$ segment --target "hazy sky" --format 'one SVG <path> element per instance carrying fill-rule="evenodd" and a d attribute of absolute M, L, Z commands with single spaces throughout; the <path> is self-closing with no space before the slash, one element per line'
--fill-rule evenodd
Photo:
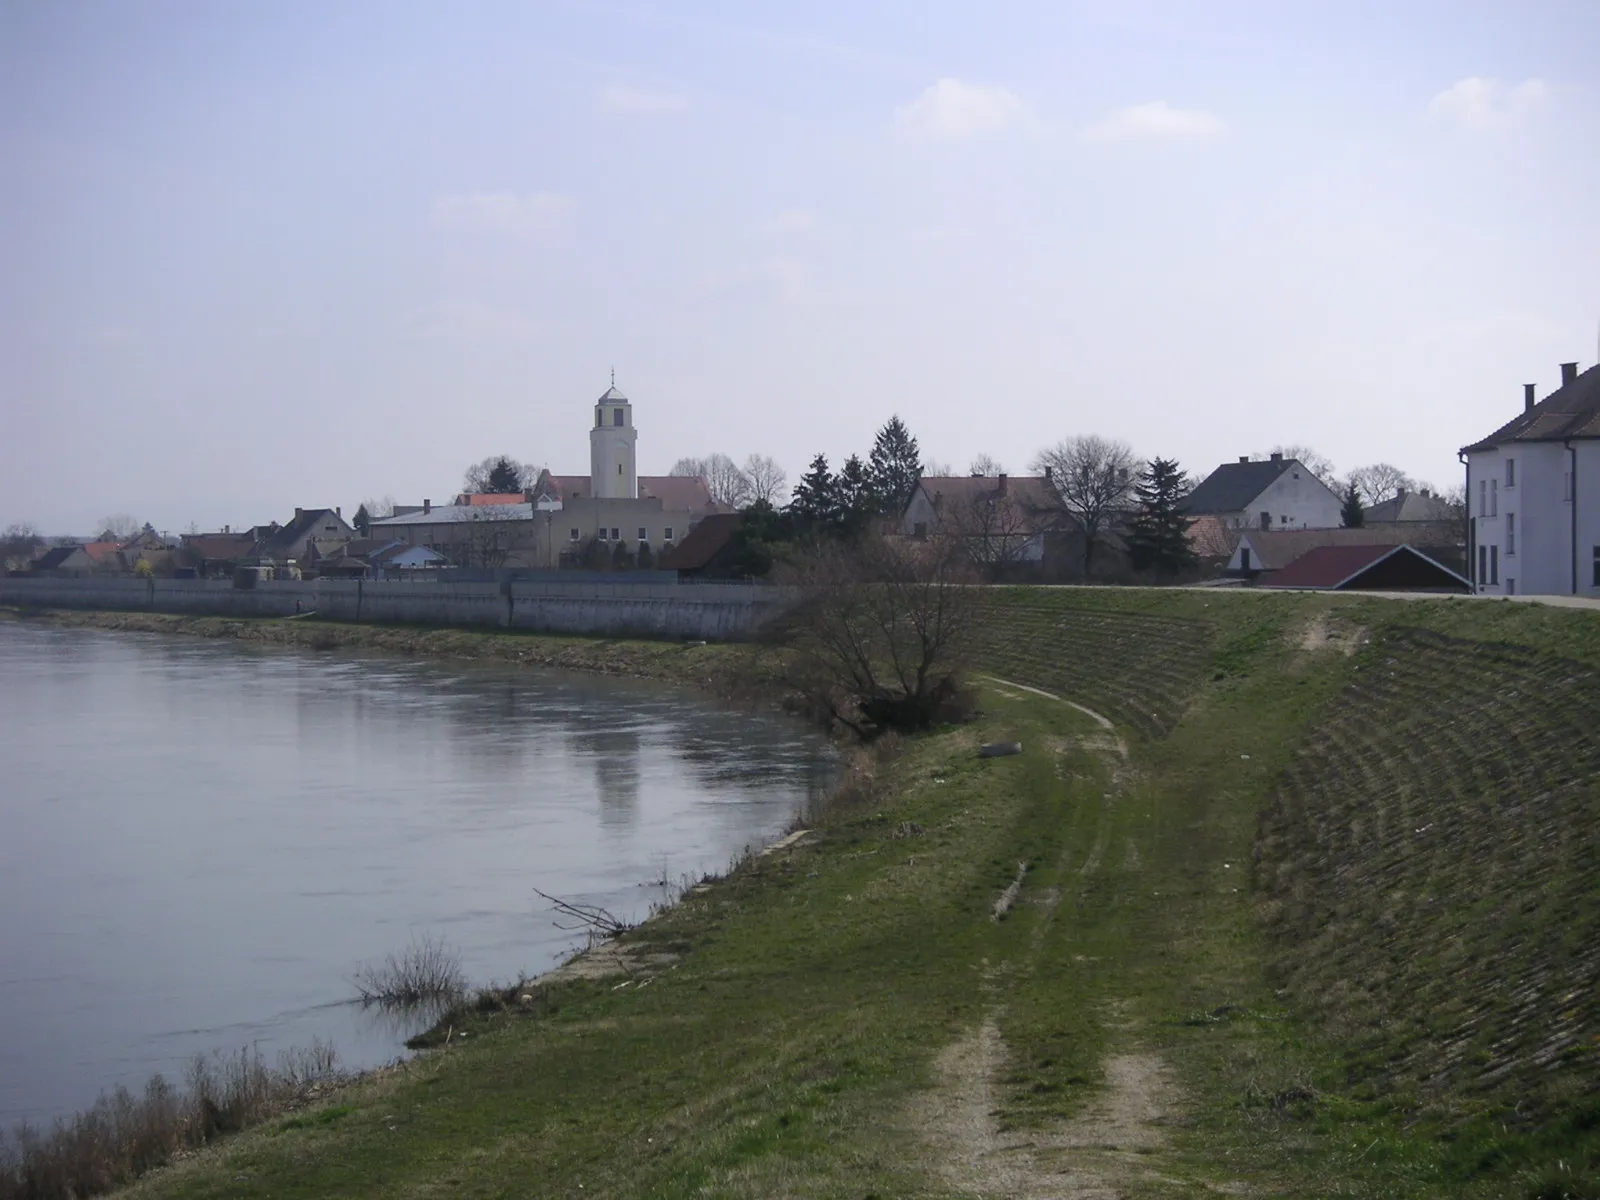
<path fill-rule="evenodd" d="M 566 472 L 587 472 L 590 405 L 612 368 L 635 404 L 642 472 L 663 472 L 682 454 L 768 452 L 796 476 L 813 453 L 865 450 L 876 426 L 898 411 L 931 457 L 961 469 L 981 450 L 1020 473 L 1040 446 L 1076 432 L 1115 436 L 1203 475 L 1219 462 L 1284 441 L 1313 444 L 1343 469 L 1383 459 L 1444 485 L 1460 480 L 1454 451 L 1517 412 L 1525 380 L 1553 389 L 1561 360 L 1594 361 L 1600 320 L 1600 3 L 1459 0 L 958 2 L 948 0 L 401 3 L 0 0 L 0 519 L 85 534 L 103 514 L 124 510 L 167 530 L 285 520 L 294 506 L 448 497 L 469 462 L 500 451 Z"/>

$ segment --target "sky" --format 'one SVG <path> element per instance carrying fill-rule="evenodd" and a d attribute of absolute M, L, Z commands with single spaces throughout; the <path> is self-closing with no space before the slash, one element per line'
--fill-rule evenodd
<path fill-rule="evenodd" d="M 1595 362 L 1600 326 L 1600 5 L 1590 0 L 1220 1 L 882 0 L 875 4 L 741 0 L 470 2 L 0 0 L 0 521 L 87 535 L 106 514 L 127 513 L 172 532 L 288 520 L 294 507 L 449 498 L 468 464 L 500 452 L 564 473 L 587 473 L 591 403 L 615 378 L 634 403 L 641 474 L 665 473 L 679 456 L 771 454 L 797 479 L 813 454 L 865 453 L 877 426 L 899 413 L 931 461 L 962 471 L 980 451 L 1020 474 L 1041 448 L 1078 433 L 1115 437 L 1203 476 L 1218 464 L 1283 443 L 1311 445 L 1343 470 L 1381 460 L 1445 487 L 1461 480 L 1455 452 L 1519 412 L 1525 381 L 1553 391 L 1562 361 Z"/>

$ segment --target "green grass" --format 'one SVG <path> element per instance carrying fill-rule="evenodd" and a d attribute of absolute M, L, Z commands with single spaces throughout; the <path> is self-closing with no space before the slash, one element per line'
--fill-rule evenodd
<path fill-rule="evenodd" d="M 1004 1144 L 1028 1144 L 982 1160 L 1045 1172 L 1084 1168 L 1134 1200 L 1243 1188 L 1255 1196 L 1594 1196 L 1600 1145 L 1596 865 L 1600 622 L 1593 614 L 1507 605 L 1149 591 L 996 589 L 986 614 L 984 671 L 1086 704 L 1117 721 L 1128 758 L 1082 713 L 1029 693 L 989 688 L 977 724 L 911 740 L 857 807 L 832 814 L 795 850 L 751 861 L 626 940 L 678 958 L 646 983 L 578 982 L 549 989 L 529 1011 L 475 1014 L 450 1046 L 340 1095 L 325 1120 L 307 1112 L 245 1135 L 143 1182 L 137 1196 L 393 1195 L 916 1196 L 1008 1193 L 961 1170 L 962 1138 L 938 1116 L 937 1099 L 959 1093 L 952 1054 L 989 1021 L 1004 1043 L 979 1114 Z M 1063 1131 L 1098 1130 L 1124 1093 L 1127 1063 L 1161 1065 L 1147 1085 L 1155 1139 L 1120 1153 L 1061 1146 Z M 1026 863 L 1019 903 L 999 922 L 990 910 Z M 1018 738 L 1022 756 L 979 760 L 978 742 Z M 1315 650 L 1303 635 L 1313 623 L 1335 636 Z"/>

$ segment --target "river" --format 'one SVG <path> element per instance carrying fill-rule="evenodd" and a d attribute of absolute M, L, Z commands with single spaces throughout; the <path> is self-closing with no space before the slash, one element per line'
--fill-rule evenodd
<path fill-rule="evenodd" d="M 0 622 L 0 1128 L 80 1109 L 116 1083 L 138 1090 L 153 1072 L 180 1079 L 195 1054 L 255 1046 L 271 1061 L 279 1049 L 331 1041 L 345 1066 L 365 1067 L 396 1059 L 409 1032 L 350 1003 L 353 971 L 425 935 L 449 941 L 473 982 L 509 981 L 556 965 L 580 938 L 557 927 L 533 888 L 641 918 L 664 891 L 648 882 L 725 869 L 733 856 L 774 836 L 832 776 L 829 748 L 801 726 L 778 717 L 730 711 L 699 695 L 662 685 L 531 670 L 256 647 L 238 643 Z"/>

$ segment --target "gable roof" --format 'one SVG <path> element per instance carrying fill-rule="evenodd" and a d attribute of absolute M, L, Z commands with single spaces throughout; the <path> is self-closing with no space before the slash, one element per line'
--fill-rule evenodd
<path fill-rule="evenodd" d="M 77 545 L 56 546 L 47 550 L 29 564 L 30 568 L 36 570 L 53 570 L 58 568 L 81 548 Z"/>
<path fill-rule="evenodd" d="M 1384 586 L 1374 578 L 1381 568 L 1407 567 L 1412 578 L 1404 586 L 1448 590 L 1470 590 L 1472 585 L 1464 578 L 1408 545 L 1358 545 L 1319 546 L 1273 574 L 1263 587 L 1326 590 L 1360 587 L 1366 577 L 1370 586 Z"/>
<path fill-rule="evenodd" d="M 1600 363 L 1579 374 L 1572 380 L 1480 441 L 1462 448 L 1462 453 L 1480 452 L 1494 449 L 1509 442 L 1532 442 L 1600 438 Z"/>
<path fill-rule="evenodd" d="M 1394 546 L 1418 540 L 1414 529 L 1390 525 L 1382 528 L 1353 528 L 1269 531 L 1241 530 L 1236 545 L 1248 543 L 1252 549 L 1257 564 L 1263 570 L 1277 570 L 1287 566 L 1315 548 L 1325 547 L 1366 546 Z"/>
<path fill-rule="evenodd" d="M 640 499 L 660 499 L 665 510 L 704 513 L 723 512 L 727 509 L 713 498 L 706 480 L 699 476 L 641 476 L 638 480 L 638 493 Z"/>
<path fill-rule="evenodd" d="M 1203 559 L 1230 558 L 1237 546 L 1241 531 L 1229 527 L 1219 516 L 1205 515 L 1191 519 L 1187 532 L 1187 539 L 1195 554 Z"/>
<path fill-rule="evenodd" d="M 658 567 L 665 570 L 702 570 L 730 544 L 742 520 L 742 514 L 733 512 L 710 514 L 698 522 L 683 539 L 659 560 Z"/>
<path fill-rule="evenodd" d="M 1424 492 L 1410 492 L 1402 489 L 1391 499 L 1363 508 L 1365 522 L 1423 522 L 1452 520 L 1454 514 L 1451 505 L 1442 497 Z"/>
<path fill-rule="evenodd" d="M 1053 484 L 1043 476 L 965 476 L 924 476 L 919 480 L 917 489 L 940 514 L 967 507 L 1006 503 L 1016 506 L 1016 532 L 1037 533 L 1062 529 L 1072 524 L 1072 520 Z M 917 495 L 907 501 L 908 508 Z"/>
<path fill-rule="evenodd" d="M 223 560 L 244 557 L 249 555 L 256 541 L 250 534 L 214 533 L 207 534 L 183 535 L 181 543 L 183 548 L 205 559 Z"/>
<path fill-rule="evenodd" d="M 119 552 L 121 548 L 121 543 L 117 541 L 100 540 L 92 542 L 84 543 L 81 547 L 95 564 L 107 564 L 119 561 Z"/>
<path fill-rule="evenodd" d="M 1234 513 L 1247 510 L 1256 498 L 1293 467 L 1306 468 L 1295 459 L 1281 459 L 1274 461 L 1247 461 L 1221 464 L 1180 503 L 1179 510 L 1193 515 Z"/>

